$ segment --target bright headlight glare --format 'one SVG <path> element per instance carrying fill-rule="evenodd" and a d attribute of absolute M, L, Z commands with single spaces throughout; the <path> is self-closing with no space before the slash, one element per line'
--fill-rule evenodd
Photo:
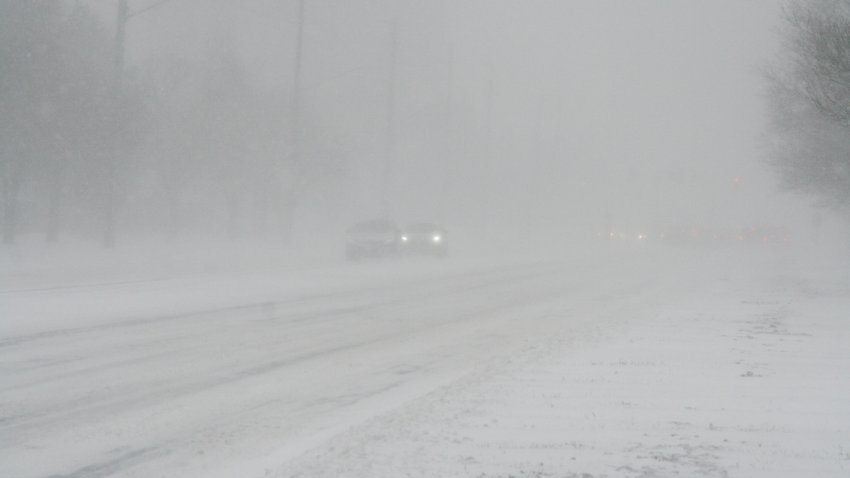
<path fill-rule="evenodd" d="M 400 237 L 402 242 L 407 242 L 409 238 L 407 237 L 409 236 L 404 235 Z"/>
<path fill-rule="evenodd" d="M 433 241 L 436 242 L 441 242 L 442 238 L 440 235 L 434 235 L 432 238 Z"/>

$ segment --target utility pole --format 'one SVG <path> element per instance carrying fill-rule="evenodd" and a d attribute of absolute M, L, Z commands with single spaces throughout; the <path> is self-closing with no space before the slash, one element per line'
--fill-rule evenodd
<path fill-rule="evenodd" d="M 454 43 L 450 43 L 448 47 L 446 77 L 446 85 L 445 126 L 445 144 L 447 156 L 451 154 L 452 150 L 452 137 L 453 129 L 452 129 L 454 110 L 453 108 L 454 94 Z"/>
<path fill-rule="evenodd" d="M 494 70 L 492 58 L 488 57 L 486 68 L 487 75 L 485 123 L 485 143 L 483 149 L 486 162 L 491 163 L 495 153 L 493 128 L 494 92 L 495 88 L 494 83 Z M 495 212 L 499 208 L 493 209 L 492 206 L 485 218 L 485 230 L 487 234 L 494 234 L 497 229 L 498 214 Z M 497 192 L 497 186 L 491 174 L 488 186 L 489 188 L 488 200 L 493 204 L 497 204 L 500 196 Z"/>
<path fill-rule="evenodd" d="M 137 11 L 130 12 L 127 0 L 117 0 L 116 30 L 114 41 L 113 74 L 112 82 L 111 127 L 112 128 L 106 168 L 106 186 L 104 202 L 104 219 L 103 246 L 110 249 L 116 245 L 116 188 L 122 121 L 123 78 L 125 62 L 125 44 L 127 24 L 131 18 L 159 7 L 172 0 L 161 0 Z"/>
<path fill-rule="evenodd" d="M 494 69 L 492 60 L 489 60 L 487 67 L 488 74 L 487 85 L 486 108 L 486 132 L 485 130 L 486 138 L 486 148 L 488 155 L 492 153 L 493 131 L 493 111 L 494 89 Z"/>
<path fill-rule="evenodd" d="M 290 130 L 291 142 L 291 153 L 289 164 L 284 164 L 281 169 L 283 174 L 288 176 L 283 180 L 281 185 L 284 189 L 283 194 L 281 233 L 283 241 L 287 243 L 291 240 L 297 196 L 296 190 L 297 184 L 297 176 L 301 174 L 303 166 L 303 124 L 301 103 L 302 87 L 303 39 L 305 10 L 305 0 L 298 0 L 292 89 L 290 98 L 291 116 L 291 126 Z"/>
<path fill-rule="evenodd" d="M 295 52 L 293 72 L 293 84 L 291 94 L 292 122 L 293 160 L 297 165 L 301 160 L 301 143 L 302 137 L 301 126 L 301 77 L 303 53 L 303 40 L 304 18 L 305 0 L 298 0 L 295 47 Z"/>
<path fill-rule="evenodd" d="M 103 244 L 105 248 L 113 248 L 116 242 L 115 232 L 116 210 L 116 185 L 117 165 L 119 153 L 121 104 L 123 95 L 123 74 L 125 59 L 125 48 L 126 26 L 130 17 L 128 5 L 128 0 L 118 0 L 113 65 L 112 94 L 112 129 L 110 155 L 106 167 L 106 187 L 105 194 Z"/>
<path fill-rule="evenodd" d="M 113 93 L 117 101 L 122 93 L 123 74 L 125 59 L 125 45 L 126 29 L 127 23 L 130 17 L 129 13 L 128 0 L 118 0 L 115 41 L 114 49 L 113 74 Z"/>
<path fill-rule="evenodd" d="M 457 182 L 453 180 L 457 175 L 455 140 L 457 134 L 454 129 L 454 43 L 449 43 L 448 48 L 446 65 L 444 123 L 442 127 L 443 139 L 443 162 L 439 173 L 444 190 L 440 193 L 440 214 L 444 216 L 451 210 L 447 198 L 451 197 L 448 193 Z"/>
<path fill-rule="evenodd" d="M 381 188 L 381 198 L 382 204 L 385 214 L 389 213 L 389 199 L 390 189 L 396 153 L 396 132 L 395 127 L 396 103 L 396 80 L 398 37 L 397 27 L 398 20 L 394 19 L 391 25 L 391 31 L 387 86 L 387 105 L 385 154 Z"/>

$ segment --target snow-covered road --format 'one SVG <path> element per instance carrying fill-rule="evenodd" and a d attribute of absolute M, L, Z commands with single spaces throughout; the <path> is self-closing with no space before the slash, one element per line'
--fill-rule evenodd
<path fill-rule="evenodd" d="M 203 475 L 225 463 L 255 456 L 293 442 L 293 454 L 314 435 L 322 436 L 460 377 L 489 357 L 503 355 L 541 331 L 548 318 L 547 302 L 565 296 L 565 283 L 580 284 L 572 269 L 557 265 L 525 264 L 492 267 L 399 263 L 379 263 L 356 268 L 307 272 L 321 275 L 322 290 L 303 285 L 303 272 L 294 278 L 266 276 L 253 288 L 238 280 L 183 279 L 179 281 L 126 283 L 10 291 L 4 296 L 7 311 L 20 315 L 7 326 L 21 333 L 5 335 L 0 341 L 4 378 L 0 390 L 3 412 L 0 434 L 5 466 L 12 476 L 100 476 L 114 473 L 147 476 L 154 470 Z M 218 303 L 227 287 L 249 289 L 251 296 L 231 295 Z M 299 286 L 273 289 L 286 280 Z M 267 289 L 259 302 L 256 290 Z M 56 324 L 44 331 L 43 323 Z"/>
<path fill-rule="evenodd" d="M 644 338 L 653 350 L 659 345 L 646 337 L 669 306 L 690 300 L 694 314 L 716 315 L 723 301 L 711 301 L 718 285 L 743 287 L 749 300 L 767 300 L 744 272 L 762 264 L 722 258 L 673 258 L 658 251 L 623 251 L 579 259 L 545 262 L 380 262 L 356 266 L 340 265 L 258 275 L 216 277 L 204 276 L 80 286 L 9 289 L 0 295 L 5 320 L 0 338 L 0 475 L 17 477 L 186 476 L 319 476 L 388 476 L 411 471 L 402 466 L 376 471 L 361 453 L 358 462 L 340 466 L 353 456 L 338 456 L 332 443 L 365 443 L 364 429 L 390 452 L 403 431 L 391 423 L 421 427 L 436 416 L 444 432 L 451 431 L 459 402 L 448 392 L 463 387 L 467 402 L 471 383 L 481 387 L 469 408 L 489 401 L 483 393 L 516 398 L 522 387 L 487 385 L 532 363 L 566 361 L 578 350 L 609 347 L 598 364 L 619 363 L 613 354 Z M 432 415 L 421 412 L 423 400 L 436 395 L 451 404 Z M 478 466 L 476 476 L 501 476 L 499 467 Z M 415 465 L 422 476 L 452 475 L 445 469 L 429 475 L 427 460 Z M 675 333 L 657 335 L 672 343 L 683 340 Z M 462 477 L 476 463 L 457 463 Z M 432 447 L 416 454 L 421 458 L 444 449 Z M 660 363 L 654 354 L 634 363 Z M 717 350 L 719 364 L 729 362 L 724 350 Z M 611 366 L 586 369 L 611 374 Z M 407 413 L 405 421 L 386 420 Z M 539 471 L 570 471 L 543 467 Z M 532 395 L 521 403 L 535 403 Z"/>

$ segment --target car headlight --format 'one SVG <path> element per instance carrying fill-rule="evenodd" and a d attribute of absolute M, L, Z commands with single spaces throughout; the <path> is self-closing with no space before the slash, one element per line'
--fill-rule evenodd
<path fill-rule="evenodd" d="M 442 240 L 443 239 L 441 235 L 437 234 L 436 234 L 432 236 L 432 241 L 436 243 L 440 243 Z"/>
<path fill-rule="evenodd" d="M 404 242 L 408 242 L 409 239 L 408 236 L 404 235 L 401 236 L 401 241 Z"/>

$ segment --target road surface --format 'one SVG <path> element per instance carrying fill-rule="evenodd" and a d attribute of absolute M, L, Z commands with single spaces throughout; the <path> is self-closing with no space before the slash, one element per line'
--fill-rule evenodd
<path fill-rule="evenodd" d="M 633 252 L 559 261 L 445 262 L 392 261 L 269 274 L 260 277 L 193 278 L 9 290 L 2 295 L 3 304 L 17 317 L 0 338 L 0 361 L 3 371 L 0 393 L 0 475 L 20 477 L 264 476 L 352 429 L 403 408 L 443 388 L 488 373 L 497 373 L 558 336 L 577 344 L 615 333 L 635 318 L 723 278 L 724 272 L 703 259 L 686 267 L 664 255 Z"/>

